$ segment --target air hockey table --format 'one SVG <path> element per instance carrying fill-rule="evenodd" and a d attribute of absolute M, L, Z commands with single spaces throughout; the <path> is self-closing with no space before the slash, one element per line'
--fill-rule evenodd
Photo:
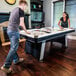
<path fill-rule="evenodd" d="M 61 37 L 66 37 L 67 34 L 75 31 L 74 29 L 65 28 L 61 30 L 62 29 L 57 28 L 53 28 L 53 29 L 50 27 L 43 27 L 45 28 L 35 29 L 31 29 L 27 30 L 31 33 L 30 34 L 26 34 L 23 30 L 20 31 L 20 35 L 24 37 L 26 40 L 25 45 L 25 49 L 26 53 L 28 53 L 32 55 L 40 61 L 43 61 L 44 57 L 45 47 L 46 42 L 53 40 L 53 41 Z M 60 38 L 59 41 L 61 41 Z"/>

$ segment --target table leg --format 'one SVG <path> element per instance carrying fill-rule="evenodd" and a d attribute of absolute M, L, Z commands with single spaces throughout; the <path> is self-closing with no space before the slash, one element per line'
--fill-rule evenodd
<path fill-rule="evenodd" d="M 42 61 L 44 57 L 45 45 L 46 42 L 44 42 L 46 41 L 42 42 L 40 54 L 40 59 L 38 60 Z"/>
<path fill-rule="evenodd" d="M 66 35 L 65 41 L 65 45 L 67 48 L 67 37 Z"/>

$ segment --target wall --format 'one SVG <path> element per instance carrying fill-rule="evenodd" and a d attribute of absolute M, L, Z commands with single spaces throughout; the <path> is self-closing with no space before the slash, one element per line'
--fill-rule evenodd
<path fill-rule="evenodd" d="M 50 26 L 51 24 L 51 0 L 43 0 L 43 10 L 45 14 L 45 22 L 44 20 L 45 26 Z"/>
<path fill-rule="evenodd" d="M 19 0 L 16 0 L 16 3 L 14 5 L 10 5 L 5 2 L 5 0 L 0 0 L 0 13 L 8 13 L 12 11 L 12 9 L 15 9 L 13 8 L 18 7 Z M 30 14 L 30 0 L 26 0 L 28 4 L 28 7 L 26 11 L 25 10 L 26 14 Z M 6 16 L 2 16 L 4 17 L 3 20 L 1 14 L 0 16 L 0 20 L 1 18 L 0 23 L 4 21 L 8 20 L 9 16 L 8 17 Z M 31 26 L 30 15 L 29 17 L 29 28 Z M 5 19 L 5 17 L 6 17 L 6 18 Z M 27 20 L 26 19 L 26 21 L 27 21 Z"/>
<path fill-rule="evenodd" d="M 16 3 L 14 5 L 10 5 L 5 2 L 5 0 L 0 0 L 0 13 L 3 12 L 1 13 L 6 12 L 4 13 L 8 12 L 7 13 L 11 12 L 12 9 L 18 6 L 19 0 L 16 0 Z M 30 0 L 27 0 L 28 4 L 28 9 L 27 7 L 26 13 L 28 13 L 29 15 L 30 11 Z"/>
<path fill-rule="evenodd" d="M 52 20 L 53 14 L 51 13 L 53 13 L 52 9 L 53 11 L 53 7 L 52 2 L 54 1 L 58 1 L 56 0 L 43 0 L 43 10 L 45 14 L 45 22 L 44 20 L 45 26 L 51 26 L 53 24 Z"/>

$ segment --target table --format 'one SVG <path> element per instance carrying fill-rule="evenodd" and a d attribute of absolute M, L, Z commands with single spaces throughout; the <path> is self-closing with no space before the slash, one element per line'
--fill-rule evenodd
<path fill-rule="evenodd" d="M 56 28 L 52 29 L 51 27 L 44 27 L 46 28 L 36 29 L 31 29 L 27 30 L 31 33 L 30 34 L 26 34 L 23 30 L 21 32 L 20 30 L 20 35 L 26 38 L 27 40 L 25 45 L 25 49 L 27 53 L 31 54 L 40 61 L 42 61 L 44 59 L 45 45 L 47 41 L 57 39 L 55 38 L 63 37 L 64 36 L 65 38 L 66 34 L 76 31 L 73 29 L 64 28 L 63 30 Z"/>

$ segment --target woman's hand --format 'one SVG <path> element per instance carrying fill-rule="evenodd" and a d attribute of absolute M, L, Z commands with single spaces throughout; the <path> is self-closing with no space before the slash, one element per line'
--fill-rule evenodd
<path fill-rule="evenodd" d="M 73 29 L 75 28 L 69 27 L 69 29 Z"/>
<path fill-rule="evenodd" d="M 62 27 L 60 27 L 60 29 L 65 29 Z"/>

